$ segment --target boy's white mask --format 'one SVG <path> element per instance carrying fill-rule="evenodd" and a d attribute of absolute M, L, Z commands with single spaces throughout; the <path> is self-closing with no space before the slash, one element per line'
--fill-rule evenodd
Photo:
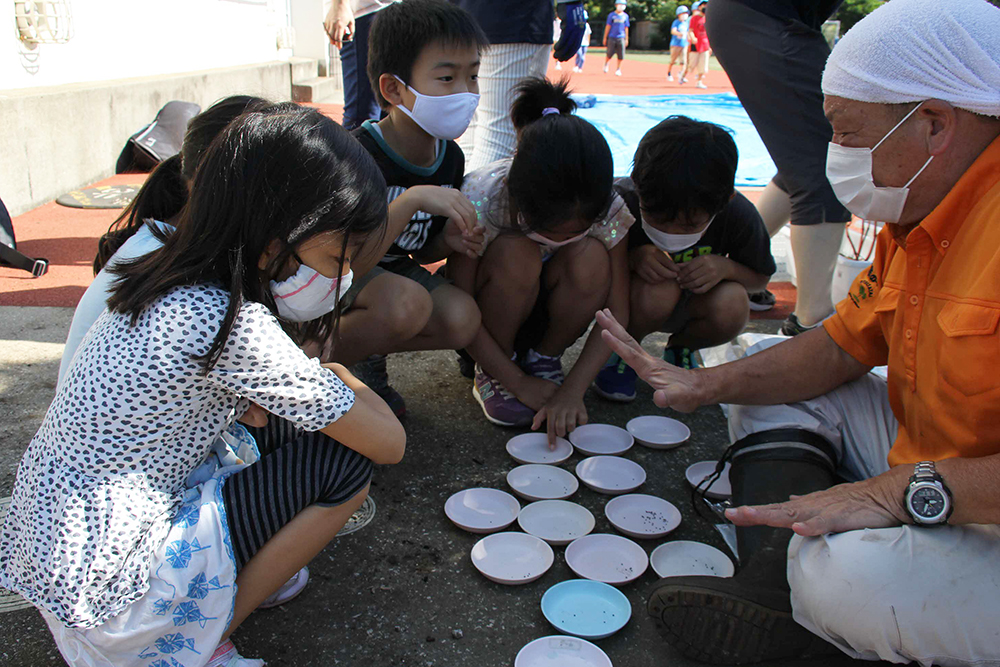
<path fill-rule="evenodd" d="M 644 220 L 642 222 L 642 227 L 646 234 L 656 247 L 663 251 L 672 253 L 687 249 L 697 243 L 704 235 L 716 216 L 713 215 L 703 229 L 697 233 L 687 234 L 673 234 L 660 231 L 650 225 Z"/>
<path fill-rule="evenodd" d="M 416 97 L 412 111 L 401 104 L 397 107 L 432 137 L 444 140 L 455 140 L 466 131 L 477 108 L 480 96 L 476 93 L 467 92 L 438 96 L 425 95 L 415 90 L 399 78 L 394 77 Z"/>

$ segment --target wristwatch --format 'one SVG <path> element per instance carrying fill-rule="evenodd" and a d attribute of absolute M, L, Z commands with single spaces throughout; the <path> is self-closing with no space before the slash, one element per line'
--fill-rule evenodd
<path fill-rule="evenodd" d="M 914 473 L 910 480 L 904 496 L 904 508 L 917 526 L 933 526 L 945 524 L 952 512 L 953 508 L 952 496 L 943 479 L 937 472 L 933 460 L 916 463 Z"/>

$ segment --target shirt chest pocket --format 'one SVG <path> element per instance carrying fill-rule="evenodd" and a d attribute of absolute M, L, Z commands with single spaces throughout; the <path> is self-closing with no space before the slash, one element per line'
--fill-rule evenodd
<path fill-rule="evenodd" d="M 1000 356 L 1000 339 L 997 335 L 997 329 L 1000 322 L 1000 308 L 964 303 L 948 302 L 937 316 L 937 322 L 943 334 L 940 348 L 939 371 L 943 380 L 955 389 L 968 396 L 979 394 L 1000 387 L 1000 374 L 994 366 Z"/>

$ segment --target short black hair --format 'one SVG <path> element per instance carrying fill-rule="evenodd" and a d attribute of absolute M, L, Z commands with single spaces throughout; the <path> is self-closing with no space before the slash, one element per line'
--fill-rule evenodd
<path fill-rule="evenodd" d="M 445 0 L 405 0 L 392 4 L 377 12 L 369 34 L 369 46 L 367 72 L 372 89 L 383 109 L 390 105 L 380 92 L 379 79 L 382 74 L 392 74 L 409 83 L 412 72 L 412 67 L 425 47 L 433 43 L 443 43 L 449 45 L 474 45 L 482 52 L 489 44 L 489 40 L 477 22 L 468 11 Z"/>
<path fill-rule="evenodd" d="M 598 129 L 585 120 L 573 114 L 577 104 L 570 98 L 566 80 L 556 83 L 538 78 L 527 78 L 516 87 L 517 96 L 512 105 L 512 121 L 519 134 L 518 144 L 507 177 L 509 197 L 530 231 L 548 231 L 573 218 L 583 219 L 592 223 L 606 215 L 611 200 L 613 180 L 613 159 L 608 143 Z"/>
<path fill-rule="evenodd" d="M 681 116 L 671 116 L 650 129 L 641 140 L 635 153 L 632 177 L 644 210 L 671 220 L 684 216 L 689 219 L 695 214 L 704 213 L 714 215 L 723 209 L 733 194 L 738 158 L 738 150 L 729 130 L 718 125 Z"/>

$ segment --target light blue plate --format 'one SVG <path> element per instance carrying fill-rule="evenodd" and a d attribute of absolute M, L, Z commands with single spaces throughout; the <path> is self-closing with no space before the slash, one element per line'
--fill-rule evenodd
<path fill-rule="evenodd" d="M 543 615 L 558 631 L 571 635 L 587 639 L 600 639 L 610 636 L 622 628 L 630 619 L 632 611 L 631 604 L 625 595 L 615 587 L 601 582 L 584 579 L 574 579 L 557 584 L 549 588 L 542 597 L 541 604 Z"/>

